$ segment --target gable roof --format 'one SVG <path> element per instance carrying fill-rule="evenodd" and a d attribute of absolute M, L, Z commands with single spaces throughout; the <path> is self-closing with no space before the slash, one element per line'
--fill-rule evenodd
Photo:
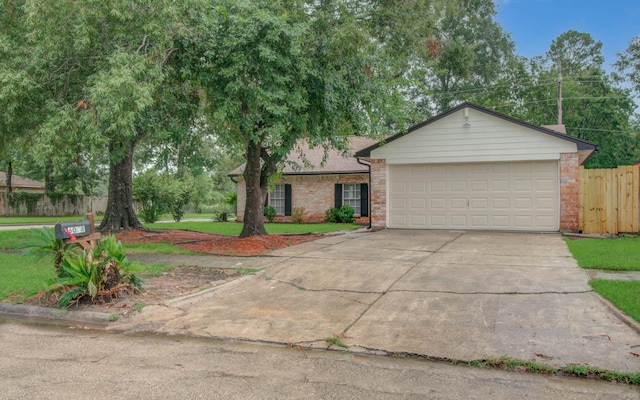
<path fill-rule="evenodd" d="M 445 112 L 424 121 L 409 128 L 406 133 L 399 133 L 388 138 L 382 141 L 356 152 L 355 157 L 370 157 L 372 151 L 388 143 L 410 134 L 412 132 L 422 128 L 466 108 L 470 108 L 475 110 L 509 122 L 576 144 L 578 151 L 595 151 L 599 150 L 599 146 L 591 142 L 573 137 L 546 127 L 540 126 L 503 114 L 494 111 L 474 104 L 469 102 L 465 102 Z"/>
<path fill-rule="evenodd" d="M 307 175 L 330 174 L 361 173 L 369 171 L 367 166 L 359 163 L 353 152 L 378 143 L 378 140 L 366 137 L 351 136 L 348 138 L 350 150 L 345 157 L 342 151 L 335 149 L 331 149 L 327 150 L 325 159 L 325 149 L 321 146 L 317 146 L 310 148 L 307 140 L 300 140 L 296 145 L 285 161 L 285 165 L 281 172 L 284 175 Z M 228 174 L 230 177 L 241 175 L 244 171 L 245 164 L 244 163 Z"/>
<path fill-rule="evenodd" d="M 21 177 L 17 175 L 13 174 L 12 177 L 12 186 L 19 188 L 32 188 L 43 189 L 45 188 L 45 184 L 41 182 L 26 178 Z M 6 187 L 6 172 L 0 172 L 0 186 Z"/>

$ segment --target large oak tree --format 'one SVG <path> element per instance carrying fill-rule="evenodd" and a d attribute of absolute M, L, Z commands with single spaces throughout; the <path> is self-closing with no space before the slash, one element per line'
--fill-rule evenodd
<path fill-rule="evenodd" d="M 192 60 L 184 64 L 193 66 L 192 73 L 207 92 L 209 120 L 229 145 L 243 148 L 246 161 L 244 176 L 246 187 L 246 203 L 241 237 L 264 234 L 263 204 L 270 180 L 299 139 L 308 140 L 312 146 L 343 147 L 349 134 L 385 133 L 389 128 L 397 128 L 404 117 L 404 104 L 398 91 L 397 79 L 403 74 L 396 74 L 400 59 L 390 57 L 391 50 L 398 51 L 398 46 L 388 46 L 385 39 L 398 37 L 387 32 L 382 25 L 399 22 L 399 15 L 385 21 L 371 17 L 383 11 L 390 13 L 406 12 L 407 7 L 394 2 L 292 1 L 266 1 L 224 0 L 208 11 L 199 35 L 189 44 Z"/>
<path fill-rule="evenodd" d="M 181 104 L 185 98 L 197 95 L 187 87 L 183 87 L 174 64 L 174 56 L 179 50 L 175 40 L 187 31 L 190 14 L 197 8 L 194 2 L 116 0 L 112 1 L 90 0 L 80 2 L 69 0 L 46 2 L 26 1 L 26 18 L 30 55 L 28 70 L 41 84 L 46 95 L 44 105 L 38 112 L 37 134 L 32 144 L 44 159 L 66 152 L 100 157 L 109 167 L 108 206 L 99 230 L 108 231 L 142 227 L 133 210 L 131 195 L 133 155 L 135 146 L 147 136 L 157 135 L 166 130 L 183 130 L 191 121 L 190 112 L 176 112 L 176 104 Z"/>

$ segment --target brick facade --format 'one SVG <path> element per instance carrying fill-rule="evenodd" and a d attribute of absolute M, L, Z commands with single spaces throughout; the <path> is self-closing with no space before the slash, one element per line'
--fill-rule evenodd
<path fill-rule="evenodd" d="M 387 195 L 387 180 L 386 161 L 383 159 L 367 159 L 371 166 L 371 182 L 370 189 L 371 195 L 370 199 L 371 205 L 371 209 L 370 213 L 371 217 L 371 223 L 372 227 L 387 227 L 387 207 L 386 203 Z"/>
<path fill-rule="evenodd" d="M 292 208 L 305 207 L 305 217 L 304 222 L 314 223 L 317 222 L 324 222 L 326 210 L 335 206 L 335 184 L 354 183 L 369 183 L 368 174 L 363 173 L 359 174 L 306 175 L 285 175 L 275 183 L 280 184 L 291 184 Z M 244 214 L 244 210 L 246 202 L 246 192 L 244 180 L 239 176 L 237 188 L 237 221 L 242 222 Z M 277 215 L 276 222 L 291 222 L 291 216 Z M 356 215 L 356 222 L 362 224 L 369 224 L 369 217 L 360 217 Z"/>
<path fill-rule="evenodd" d="M 578 212 L 579 187 L 578 176 L 579 158 L 578 153 L 562 153 L 560 156 L 560 231 L 574 230 L 578 230 L 579 223 Z"/>
<path fill-rule="evenodd" d="M 277 183 L 292 185 L 292 208 L 304 207 L 306 211 L 305 222 L 324 222 L 326 210 L 334 206 L 334 185 L 340 183 L 369 183 L 369 177 L 365 174 L 337 174 L 333 175 L 285 175 Z M 559 161 L 560 175 L 560 231 L 578 230 L 578 174 L 579 160 L 578 153 L 562 153 Z M 369 189 L 370 208 L 369 212 L 372 227 L 387 227 L 387 171 L 385 159 L 365 159 L 371 166 L 371 173 Z M 238 182 L 238 203 L 237 217 L 240 223 L 243 219 L 246 192 L 244 182 L 241 177 Z M 275 220 L 279 222 L 291 222 L 291 217 L 279 215 Z M 357 217 L 357 222 L 363 224 L 369 224 L 369 217 Z"/>

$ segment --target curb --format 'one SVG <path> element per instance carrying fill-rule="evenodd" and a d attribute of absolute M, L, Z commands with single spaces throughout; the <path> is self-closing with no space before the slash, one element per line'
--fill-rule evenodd
<path fill-rule="evenodd" d="M 110 321 L 110 315 L 105 313 L 90 311 L 78 311 L 62 309 L 58 309 L 36 306 L 18 304 L 0 303 L 0 317 L 18 317 L 37 320 L 72 322 L 86 323 L 102 325 L 108 325 Z"/>
<path fill-rule="evenodd" d="M 625 324 L 635 331 L 640 335 L 640 324 L 635 320 L 619 309 L 612 303 L 608 300 L 603 297 L 598 293 L 594 291 L 593 294 L 597 297 L 600 302 L 606 306 L 609 310 L 613 314 Z"/>

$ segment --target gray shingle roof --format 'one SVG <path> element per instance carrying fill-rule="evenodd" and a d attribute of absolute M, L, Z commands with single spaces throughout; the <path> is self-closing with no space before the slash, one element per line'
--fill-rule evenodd
<path fill-rule="evenodd" d="M 310 149 L 307 141 L 299 141 L 295 148 L 288 156 L 284 167 L 281 172 L 286 175 L 332 174 L 341 173 L 353 173 L 368 172 L 368 167 L 359 163 L 353 155 L 359 150 L 378 143 L 378 140 L 372 138 L 351 136 L 349 139 L 351 150 L 347 156 L 343 155 L 341 151 L 333 149 L 327 150 L 324 164 L 325 151 L 320 145 Z M 228 176 L 237 176 L 243 173 L 245 164 L 242 165 L 230 172 Z"/>

